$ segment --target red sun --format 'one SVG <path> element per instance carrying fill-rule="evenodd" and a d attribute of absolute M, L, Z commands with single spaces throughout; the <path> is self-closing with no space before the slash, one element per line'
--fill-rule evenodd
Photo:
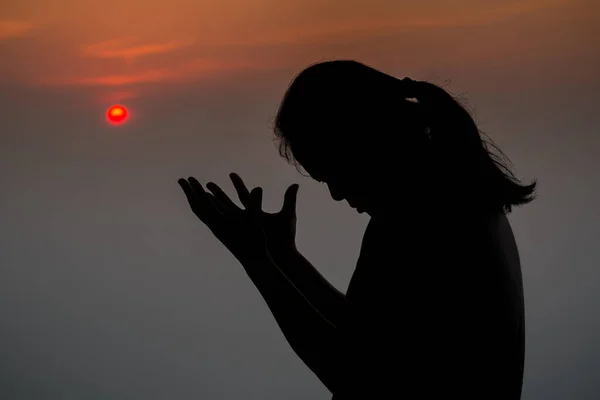
<path fill-rule="evenodd" d="M 107 117 L 110 122 L 114 124 L 119 124 L 123 122 L 127 119 L 128 115 L 127 109 L 123 106 L 119 105 L 113 105 L 108 109 L 107 113 Z"/>

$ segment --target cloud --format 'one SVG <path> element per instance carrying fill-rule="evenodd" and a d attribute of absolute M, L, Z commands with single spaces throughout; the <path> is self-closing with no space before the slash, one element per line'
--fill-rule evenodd
<path fill-rule="evenodd" d="M 81 54 L 87 57 L 111 59 L 119 59 L 132 60 L 144 56 L 169 53 L 191 45 L 193 41 L 178 40 L 159 43 L 133 44 L 124 39 L 116 39 L 88 45 L 82 47 Z"/>
<path fill-rule="evenodd" d="M 376 34 L 396 29 L 443 28 L 471 27 L 488 25 L 501 22 L 532 13 L 568 6 L 571 3 L 567 0 L 537 0 L 519 1 L 513 0 L 490 4 L 483 2 L 476 7 L 472 6 L 462 10 L 457 7 L 455 12 L 423 12 L 421 7 L 411 13 L 403 12 L 403 4 L 399 1 L 395 8 L 386 13 L 369 18 L 358 14 L 337 20 L 324 20 L 318 23 L 307 24 L 294 31 L 290 29 L 286 31 L 292 41 L 299 41 L 305 38 L 313 37 L 320 38 L 328 36 L 340 36 L 356 34 L 363 36 Z M 276 36 L 269 32 L 263 36 L 271 39 Z"/>
<path fill-rule="evenodd" d="M 140 96 L 139 92 L 134 90 L 116 90 L 118 91 L 113 91 L 100 95 L 98 99 L 99 102 L 104 104 L 107 103 L 121 103 L 127 100 L 129 100 Z"/>
<path fill-rule="evenodd" d="M 28 21 L 4 20 L 0 20 L 0 40 L 23 36 L 32 30 L 35 26 L 34 22 Z"/>
<path fill-rule="evenodd" d="M 129 36 L 124 32 L 123 37 L 99 42 L 87 41 L 85 45 L 75 47 L 76 55 L 64 51 L 48 50 L 47 61 L 30 75 L 51 79 L 36 80 L 39 84 L 65 86 L 85 86 L 119 88 L 145 84 L 169 82 L 189 82 L 209 76 L 215 76 L 229 70 L 270 69 L 299 65 L 306 62 L 321 59 L 328 54 L 332 57 L 354 57 L 368 52 L 366 42 L 399 38 L 392 50 L 399 49 L 401 45 L 410 50 L 421 51 L 419 59 L 426 59 L 429 53 L 412 43 L 419 43 L 418 36 L 423 32 L 429 38 L 453 27 L 485 25 L 507 20 L 565 4 L 565 0 L 519 0 L 495 1 L 485 5 L 469 0 L 474 6 L 462 13 L 446 6 L 449 12 L 426 12 L 424 6 L 412 12 L 400 15 L 400 5 L 390 6 L 389 13 L 378 12 L 371 15 L 351 14 L 339 19 L 328 21 L 322 18 L 309 24 L 296 20 L 291 22 L 276 20 L 262 21 L 254 20 L 251 25 L 214 24 L 205 32 L 199 27 L 194 35 L 182 25 L 181 30 L 171 30 L 171 37 L 163 39 L 148 32 L 142 33 L 147 40 L 140 40 L 140 36 Z M 473 49 L 483 48 L 474 39 L 469 42 Z M 120 61 L 139 60 L 124 68 Z M 440 49 L 454 46 L 450 41 L 439 45 Z M 495 36 L 496 44 L 507 45 Z M 223 33 L 233 25 L 230 34 Z M 50 69 L 48 60 L 55 61 Z M 265 29 L 254 29 L 260 24 Z M 183 40 L 194 36 L 195 40 Z M 558 8 L 552 8 L 555 15 Z"/>
<path fill-rule="evenodd" d="M 119 74 L 77 77 L 72 77 L 52 79 L 48 79 L 43 82 L 50 85 L 65 86 L 124 86 L 142 83 L 146 83 L 159 82 L 167 80 L 173 75 L 167 68 L 163 69 L 153 69 L 131 74 Z"/>
<path fill-rule="evenodd" d="M 46 79 L 40 83 L 52 86 L 89 86 L 112 87 L 122 87 L 140 84 L 170 82 L 187 82 L 192 81 L 200 77 L 227 71 L 262 68 L 260 64 L 240 61 L 230 61 L 215 59 L 198 58 L 193 60 L 186 62 L 176 67 L 148 69 L 129 74 L 114 74 Z"/>
<path fill-rule="evenodd" d="M 439 7 L 431 7 L 432 0 L 417 3 L 409 6 L 403 1 L 374 0 L 367 8 L 357 0 L 348 0 L 348 4 L 317 0 L 305 0 L 306 7 L 298 8 L 282 1 L 280 8 L 257 14 L 251 12 L 243 18 L 236 14 L 237 19 L 227 21 L 223 19 L 221 24 L 211 24 L 206 27 L 194 25 L 191 29 L 188 21 L 181 21 L 182 30 L 195 37 L 195 45 L 226 49 L 243 46 L 262 46 L 307 44 L 322 43 L 328 40 L 349 40 L 420 29 L 441 29 L 488 26 L 539 12 L 548 12 L 564 7 L 569 7 L 574 0 L 498 0 L 482 2 L 477 0 L 467 0 L 457 1 L 458 5 L 442 2 Z M 278 14 L 285 15 L 290 13 L 290 18 L 281 18 Z M 278 18 L 270 18 L 271 13 L 277 14 Z M 328 7 L 323 8 L 321 3 L 327 3 Z M 291 6 L 297 9 L 289 10 Z"/>

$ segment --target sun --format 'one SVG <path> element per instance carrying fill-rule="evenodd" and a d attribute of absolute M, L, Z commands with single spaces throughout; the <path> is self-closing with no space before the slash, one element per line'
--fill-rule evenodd
<path fill-rule="evenodd" d="M 113 105 L 108 109 L 107 114 L 107 118 L 111 123 L 116 124 L 120 124 L 124 122 L 127 118 L 128 116 L 128 112 L 126 108 L 124 106 L 120 105 Z"/>

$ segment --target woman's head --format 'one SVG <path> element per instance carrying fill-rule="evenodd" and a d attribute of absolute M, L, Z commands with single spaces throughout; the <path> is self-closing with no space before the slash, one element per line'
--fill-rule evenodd
<path fill-rule="evenodd" d="M 442 207 L 466 206 L 487 210 L 510 212 L 512 205 L 525 204 L 532 200 L 535 183 L 525 186 L 519 183 L 501 160 L 489 151 L 489 143 L 484 142 L 475 123 L 467 111 L 446 91 L 430 83 L 396 78 L 355 61 L 337 60 L 315 64 L 302 71 L 293 81 L 286 93 L 277 114 L 274 130 L 281 155 L 294 164 L 302 166 L 314 179 L 327 183 L 335 200 L 345 199 L 358 210 L 372 213 L 389 206 L 426 204 Z"/>

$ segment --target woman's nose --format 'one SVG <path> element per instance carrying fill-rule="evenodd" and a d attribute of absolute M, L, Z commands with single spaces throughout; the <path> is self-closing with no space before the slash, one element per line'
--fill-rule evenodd
<path fill-rule="evenodd" d="M 344 200 L 344 196 L 341 191 L 339 187 L 334 184 L 328 182 L 327 185 L 330 192 L 331 197 L 336 201 L 339 201 Z"/>

